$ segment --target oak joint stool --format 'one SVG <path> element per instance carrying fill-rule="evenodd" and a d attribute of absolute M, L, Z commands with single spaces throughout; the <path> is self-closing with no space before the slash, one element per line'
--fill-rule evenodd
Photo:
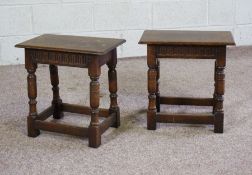
<path fill-rule="evenodd" d="M 29 111 L 29 115 L 27 118 L 28 136 L 35 137 L 39 135 L 41 130 L 56 132 L 89 138 L 89 146 L 95 148 L 99 147 L 101 143 L 101 135 L 110 127 L 120 127 L 120 111 L 117 102 L 117 75 L 116 71 L 117 57 L 116 47 L 126 42 L 122 39 L 116 39 L 74 36 L 45 34 L 40 36 L 16 45 L 16 47 L 25 48 L 25 67 L 28 71 L 28 75 L 27 79 L 28 83 Z M 76 105 L 64 103 L 62 101 L 59 94 L 59 86 L 58 70 L 57 65 L 85 68 L 88 68 L 88 73 L 91 79 L 90 86 L 90 107 Z M 49 66 L 53 95 L 52 105 L 42 112 L 38 114 L 36 105 L 37 89 L 36 77 L 35 73 L 37 68 L 37 64 L 48 64 Z M 66 112 L 91 115 L 91 120 L 90 125 L 88 128 L 44 121 L 52 115 L 54 119 L 61 119 L 63 116 L 63 112 Z M 101 65 L 107 64 L 109 69 L 108 73 L 109 81 L 110 101 L 111 101 L 109 109 L 105 109 L 99 108 L 99 89 L 100 91 L 99 77 L 101 73 Z M 99 121 L 99 117 L 105 117 L 104 121 L 100 123 Z"/>
<path fill-rule="evenodd" d="M 224 70 L 226 65 L 226 45 L 235 45 L 231 32 L 199 31 L 189 31 L 147 30 L 143 34 L 138 44 L 147 44 L 147 63 L 149 68 L 148 73 L 148 81 L 149 103 L 147 115 L 147 128 L 150 130 L 156 130 L 156 122 L 165 123 L 178 123 L 201 124 L 214 124 L 214 133 L 223 133 L 224 113 L 223 109 L 225 76 Z M 215 84 L 215 88 L 213 98 L 196 98 L 174 97 L 168 97 L 160 96 L 159 88 L 160 68 L 159 58 L 171 58 L 194 59 L 215 59 L 215 72 L 214 76 Z M 173 105 L 213 106 L 213 110 L 211 113 L 193 114 L 174 114 L 160 113 L 160 104 Z"/>

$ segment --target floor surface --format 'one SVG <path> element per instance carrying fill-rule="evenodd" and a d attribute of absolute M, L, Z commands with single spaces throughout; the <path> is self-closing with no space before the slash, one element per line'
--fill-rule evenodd
<path fill-rule="evenodd" d="M 148 101 L 147 94 L 147 73 L 146 58 L 135 58 L 119 59 L 118 66 L 119 104 L 121 108 L 121 125 L 119 129 L 110 128 L 102 137 L 102 146 L 97 149 L 88 148 L 88 139 L 42 131 L 40 136 L 33 138 L 27 137 L 26 124 L 26 118 L 28 111 L 28 104 L 26 81 L 27 74 L 24 65 L 12 66 L 0 66 L 0 175 L 39 174 L 65 174 L 69 175 L 74 174 L 98 175 L 102 174 L 115 175 L 128 175 L 142 174 L 149 175 L 164 174 L 188 174 L 252 175 L 252 47 L 228 48 L 226 74 L 226 89 L 224 105 L 225 111 L 225 123 L 224 134 L 213 134 L 213 126 L 199 125 L 159 124 L 156 131 L 147 131 L 146 126 L 146 110 Z M 214 60 L 167 60 L 161 59 L 161 82 L 160 87 L 161 95 L 196 97 L 212 97 L 213 91 L 213 76 Z M 78 104 L 89 105 L 89 79 L 86 69 L 59 67 L 60 79 L 60 94 L 64 102 Z M 52 93 L 49 78 L 48 66 L 40 66 L 37 70 L 38 92 L 38 110 L 41 111 L 51 104 Z M 103 66 L 101 80 L 101 107 L 109 107 L 109 94 L 107 88 L 107 68 Z M 161 106 L 162 111 L 198 112 L 205 111 L 212 111 L 209 107 L 193 107 Z M 82 126 L 88 126 L 90 118 L 66 113 L 62 122 L 70 123 Z"/>

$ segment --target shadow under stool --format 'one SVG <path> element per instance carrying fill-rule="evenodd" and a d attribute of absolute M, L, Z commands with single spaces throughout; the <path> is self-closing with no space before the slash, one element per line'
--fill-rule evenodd
<path fill-rule="evenodd" d="M 147 53 L 148 75 L 148 81 L 149 103 L 147 115 L 147 128 L 150 130 L 156 130 L 156 122 L 165 123 L 177 123 L 200 124 L 210 124 L 214 125 L 214 133 L 223 133 L 224 113 L 223 107 L 225 83 L 225 75 L 224 71 L 226 64 L 226 49 L 227 45 L 235 45 L 231 32 L 205 31 L 191 31 L 153 30 L 146 30 L 143 34 L 138 44 L 147 44 Z M 214 78 L 215 82 L 215 86 L 213 98 L 195 98 L 173 97 L 168 97 L 160 96 L 159 88 L 160 66 L 159 58 L 202 59 L 215 59 L 215 73 Z M 180 113 L 160 113 L 160 104 L 173 105 L 182 105 L 205 106 L 213 106 L 213 112 L 211 113 L 192 114 L 188 113 L 184 114 Z"/>
<path fill-rule="evenodd" d="M 28 83 L 29 111 L 29 115 L 27 118 L 28 136 L 35 137 L 39 135 L 41 130 L 43 130 L 84 137 L 89 137 L 89 146 L 95 148 L 99 147 L 101 143 L 101 135 L 110 127 L 119 127 L 120 123 L 120 111 L 117 102 L 117 75 L 116 71 L 117 57 L 116 47 L 126 42 L 122 39 L 116 39 L 102 38 L 59 35 L 54 35 L 46 34 L 16 45 L 16 47 L 25 48 L 25 67 L 28 71 L 28 75 L 27 79 Z M 90 85 L 90 107 L 76 105 L 63 103 L 60 97 L 59 92 L 58 65 L 63 66 L 86 68 L 88 69 L 88 73 L 91 80 Z M 36 102 L 37 92 L 37 85 L 35 72 L 37 68 L 37 64 L 48 64 L 49 66 L 53 95 L 52 105 L 38 115 L 37 113 Z M 63 112 L 67 112 L 91 115 L 91 121 L 88 128 L 44 121 L 49 117 L 53 115 L 53 119 L 59 119 L 63 117 Z M 108 74 L 109 79 L 110 103 L 110 109 L 103 109 L 99 108 L 99 92 L 100 90 L 99 77 L 101 73 L 101 67 L 106 63 L 109 69 Z M 99 122 L 99 117 L 104 117 L 103 122 Z"/>

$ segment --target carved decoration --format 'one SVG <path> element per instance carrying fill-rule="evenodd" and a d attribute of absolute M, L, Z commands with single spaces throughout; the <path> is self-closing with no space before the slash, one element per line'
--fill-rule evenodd
<path fill-rule="evenodd" d="M 33 61 L 34 62 L 44 64 L 63 65 L 69 66 L 80 67 L 88 67 L 89 62 L 92 57 L 93 56 L 79 53 L 72 53 L 62 52 L 38 50 L 29 50 L 28 52 L 29 56 Z"/>
<path fill-rule="evenodd" d="M 204 46 L 196 46 L 198 47 L 192 46 L 159 46 L 157 47 L 156 48 L 156 54 L 158 58 L 195 58 L 215 59 L 215 57 L 219 49 L 218 47 Z"/>

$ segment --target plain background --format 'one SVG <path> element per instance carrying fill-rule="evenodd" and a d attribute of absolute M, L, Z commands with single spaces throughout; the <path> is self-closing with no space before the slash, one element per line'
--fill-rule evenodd
<path fill-rule="evenodd" d="M 146 55 L 146 48 L 137 44 L 144 29 L 177 29 L 182 30 L 186 29 L 191 30 L 223 30 L 232 31 L 236 41 L 237 45 L 248 45 L 252 44 L 252 0 L 0 0 L 0 65 L 17 64 L 24 64 L 24 54 L 23 49 L 14 48 L 15 44 L 30 38 L 46 33 L 81 35 L 123 38 L 128 42 L 118 49 L 119 57 L 141 56 Z"/>

